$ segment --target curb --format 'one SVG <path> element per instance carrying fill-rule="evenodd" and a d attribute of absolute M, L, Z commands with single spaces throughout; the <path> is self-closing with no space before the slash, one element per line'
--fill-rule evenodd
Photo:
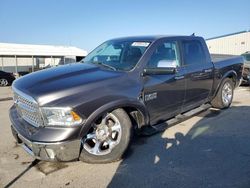
<path fill-rule="evenodd" d="M 7 97 L 5 98 L 0 98 L 0 103 L 2 101 L 6 101 L 14 99 L 11 97 Z"/>

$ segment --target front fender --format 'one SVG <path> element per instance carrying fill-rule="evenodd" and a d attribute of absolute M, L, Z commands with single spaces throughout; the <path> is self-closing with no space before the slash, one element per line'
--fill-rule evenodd
<path fill-rule="evenodd" d="M 118 100 L 110 102 L 102 106 L 94 111 L 86 120 L 84 125 L 83 125 L 79 136 L 81 137 L 85 136 L 87 132 L 91 127 L 92 123 L 97 120 L 98 117 L 102 114 L 106 112 L 109 112 L 115 109 L 120 108 L 131 107 L 135 108 L 142 114 L 143 118 L 143 125 L 145 125 L 149 124 L 149 114 L 144 104 L 143 103 L 136 100 L 124 99 L 120 99 L 122 100 Z"/>

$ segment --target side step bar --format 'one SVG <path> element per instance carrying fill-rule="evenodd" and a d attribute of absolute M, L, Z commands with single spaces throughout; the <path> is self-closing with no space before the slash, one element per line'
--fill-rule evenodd
<path fill-rule="evenodd" d="M 210 108 L 212 106 L 209 104 L 204 104 L 194 109 L 186 112 L 182 114 L 180 114 L 171 119 L 170 119 L 165 122 L 152 126 L 146 126 L 141 129 L 138 134 L 144 136 L 149 136 L 163 131 L 168 128 L 181 122 L 190 118 L 195 115 L 204 111 Z"/>

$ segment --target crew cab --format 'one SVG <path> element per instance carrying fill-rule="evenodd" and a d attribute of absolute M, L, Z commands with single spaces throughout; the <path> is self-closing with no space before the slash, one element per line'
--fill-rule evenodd
<path fill-rule="evenodd" d="M 231 105 L 233 98 L 233 91 L 239 84 L 242 74 L 243 61 L 242 57 L 234 57 L 229 59 L 213 62 L 203 38 L 194 36 L 148 36 L 144 37 L 126 37 L 106 41 L 95 49 L 80 63 L 66 65 L 39 71 L 22 77 L 13 83 L 14 103 L 10 110 L 11 127 L 14 136 L 19 144 L 30 154 L 36 158 L 43 160 L 56 161 L 63 161 L 80 160 L 91 163 L 103 163 L 115 161 L 121 159 L 129 144 L 135 130 L 139 131 L 146 127 L 154 127 L 171 118 L 205 104 L 211 104 L 214 108 L 225 109 Z"/>

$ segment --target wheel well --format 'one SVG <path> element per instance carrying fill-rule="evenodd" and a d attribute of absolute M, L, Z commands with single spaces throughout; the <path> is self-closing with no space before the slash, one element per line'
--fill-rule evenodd
<path fill-rule="evenodd" d="M 125 111 L 129 116 L 133 126 L 136 129 L 141 128 L 144 124 L 145 126 L 145 120 L 143 115 L 142 112 L 137 109 L 138 108 L 132 107 L 125 107 L 123 108 Z"/>
<path fill-rule="evenodd" d="M 227 78 L 230 78 L 233 82 L 235 86 L 236 83 L 236 75 L 232 74 L 228 75 Z"/>

